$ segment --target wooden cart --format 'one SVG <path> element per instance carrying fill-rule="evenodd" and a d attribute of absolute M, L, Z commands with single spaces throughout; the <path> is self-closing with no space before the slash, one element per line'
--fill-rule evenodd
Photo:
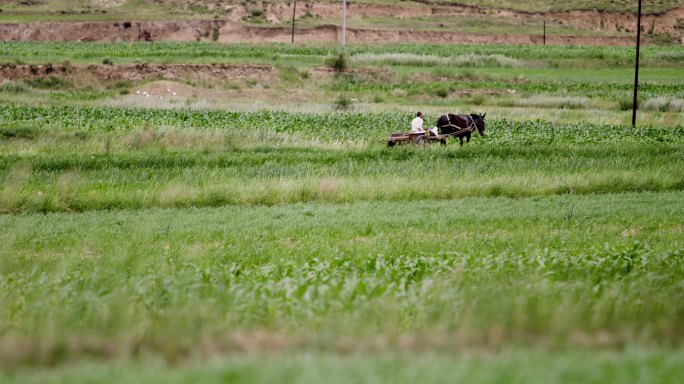
<path fill-rule="evenodd" d="M 446 145 L 449 137 L 458 137 L 458 135 L 473 131 L 473 128 L 465 128 L 449 134 L 443 134 L 435 135 L 429 132 L 423 133 L 414 133 L 410 132 L 406 133 L 394 133 L 389 136 L 387 143 L 388 147 L 393 147 L 397 145 L 409 144 L 426 145 L 438 142 L 443 145 Z"/>

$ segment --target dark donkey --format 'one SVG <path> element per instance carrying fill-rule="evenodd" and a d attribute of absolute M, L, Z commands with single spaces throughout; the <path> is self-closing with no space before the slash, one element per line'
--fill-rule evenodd
<path fill-rule="evenodd" d="M 439 134 L 449 135 L 457 137 L 460 139 L 460 144 L 463 145 L 463 138 L 465 137 L 469 143 L 472 133 L 476 128 L 481 136 L 485 136 L 485 115 L 473 114 L 468 115 L 462 114 L 457 115 L 453 114 L 446 114 L 441 116 L 438 120 L 436 125 L 439 129 Z"/>

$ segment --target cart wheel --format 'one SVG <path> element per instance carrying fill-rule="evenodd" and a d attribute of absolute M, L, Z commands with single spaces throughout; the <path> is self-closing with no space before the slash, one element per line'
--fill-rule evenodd
<path fill-rule="evenodd" d="M 426 136 L 419 136 L 414 140 L 414 144 L 419 145 L 423 147 L 427 147 L 428 146 L 430 142 Z"/>

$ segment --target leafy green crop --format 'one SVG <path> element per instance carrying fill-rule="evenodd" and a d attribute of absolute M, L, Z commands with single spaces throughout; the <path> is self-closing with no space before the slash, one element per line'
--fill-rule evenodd
<path fill-rule="evenodd" d="M 326 113 L 320 114 L 292 113 L 281 111 L 264 111 L 249 113 L 213 110 L 176 109 L 172 110 L 152 109 L 75 107 L 71 106 L 40 107 L 18 106 L 6 106 L 0 110 L 0 121 L 2 126 L 22 126 L 33 127 L 50 132 L 111 132 L 132 131 L 148 128 L 162 128 L 208 130 L 220 130 L 232 135 L 263 137 L 269 134 L 283 134 L 332 142 L 368 142 L 386 138 L 390 133 L 405 130 L 412 117 L 406 113 Z M 487 122 L 487 137 L 480 141 L 484 144 L 533 144 L 564 143 L 573 144 L 607 142 L 647 142 L 684 143 L 684 127 L 679 126 L 663 128 L 598 125 L 585 123 L 571 124 L 557 124 L 543 121 L 521 122 L 499 120 Z M 427 116 L 426 121 L 436 121 L 437 116 Z"/>
<path fill-rule="evenodd" d="M 149 60 L 178 59 L 184 62 L 200 60 L 222 61 L 239 58 L 260 58 L 275 59 L 279 57 L 297 57 L 310 58 L 330 56 L 338 53 L 339 47 L 332 45 L 311 45 L 303 46 L 284 44 L 226 44 L 195 42 L 114 43 L 94 42 L 19 42 L 1 41 L 0 46 L 0 57 L 17 57 L 30 62 L 51 58 L 58 62 L 65 60 L 101 62 L 102 57 L 110 57 L 118 62 L 137 59 Z M 629 47 L 517 46 L 501 45 L 390 44 L 377 44 L 369 45 L 359 44 L 346 48 L 347 55 L 407 53 L 418 55 L 430 55 L 442 57 L 457 57 L 468 54 L 483 55 L 502 55 L 521 60 L 591 59 L 609 62 L 630 62 L 634 57 L 633 49 Z M 666 61 L 682 56 L 684 48 L 679 47 L 643 47 L 641 52 L 643 60 Z"/>

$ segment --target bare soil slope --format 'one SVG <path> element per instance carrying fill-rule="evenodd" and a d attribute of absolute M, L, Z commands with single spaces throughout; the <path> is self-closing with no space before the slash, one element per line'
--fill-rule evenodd
<path fill-rule="evenodd" d="M 0 34 L 3 40 L 40 40 L 129 41 L 142 40 L 165 41 L 188 41 L 216 39 L 223 42 L 290 41 L 290 28 L 285 26 L 292 15 L 292 3 L 282 2 L 261 2 L 241 3 L 200 0 L 147 0 L 151 3 L 173 4 L 178 7 L 197 7 L 216 12 L 212 20 L 162 21 L 60 22 L 43 22 L 0 24 Z M 581 30 L 611 34 L 623 32 L 634 33 L 636 28 L 636 15 L 627 13 L 594 11 L 530 12 L 464 5 L 411 3 L 394 5 L 351 3 L 348 8 L 348 18 L 358 19 L 390 16 L 402 20 L 409 20 L 416 17 L 484 15 L 511 20 L 545 20 Z M 466 33 L 452 30 L 428 30 L 355 28 L 349 30 L 349 40 L 353 42 L 394 41 L 428 43 L 453 42 L 472 43 L 539 44 L 542 38 L 536 34 L 527 35 Z M 341 11 L 339 3 L 305 2 L 297 6 L 297 17 L 319 20 L 315 28 L 298 28 L 296 39 L 300 42 L 340 40 L 340 27 L 326 23 L 338 23 Z M 661 13 L 645 15 L 642 20 L 642 29 L 648 42 L 648 35 L 669 35 L 684 43 L 684 8 L 675 8 Z M 547 38 L 548 44 L 605 45 L 630 45 L 630 36 L 595 36 L 555 35 Z M 90 3 L 94 6 L 105 7 L 115 10 L 118 3 L 108 2 L 104 3 Z M 253 24 L 255 15 L 266 24 L 262 27 Z"/>
<path fill-rule="evenodd" d="M 173 64 L 169 65 L 163 64 L 111 65 L 89 65 L 85 66 L 65 65 L 48 65 L 0 65 L 0 80 L 5 80 L 46 76 L 55 76 L 76 78 L 83 75 L 92 76 L 104 81 L 115 81 L 124 80 L 137 81 L 162 78 L 171 80 L 181 78 L 192 77 L 200 79 L 223 80 L 254 80 L 267 81 L 274 73 L 272 66 L 258 65 L 233 65 L 225 64 L 207 65 Z"/>
<path fill-rule="evenodd" d="M 22 24 L 0 24 L 0 34 L 5 40 L 14 41 L 136 41 L 140 40 L 163 41 L 197 41 L 217 30 L 219 42 L 289 42 L 291 30 L 287 27 L 264 28 L 223 21 L 187 21 L 185 22 L 138 22 L 127 23 L 113 22 L 72 22 L 68 23 L 50 22 L 42 22 Z M 426 43 L 466 43 L 529 44 L 542 44 L 543 37 L 539 35 L 482 34 L 442 31 L 379 30 L 347 28 L 347 38 L 348 42 L 403 42 Z M 555 35 L 547 36 L 546 43 L 552 45 L 631 45 L 634 38 L 615 36 L 567 36 Z M 297 29 L 295 39 L 299 42 L 323 42 L 340 41 L 342 33 L 340 26 L 326 25 L 313 28 Z"/>

